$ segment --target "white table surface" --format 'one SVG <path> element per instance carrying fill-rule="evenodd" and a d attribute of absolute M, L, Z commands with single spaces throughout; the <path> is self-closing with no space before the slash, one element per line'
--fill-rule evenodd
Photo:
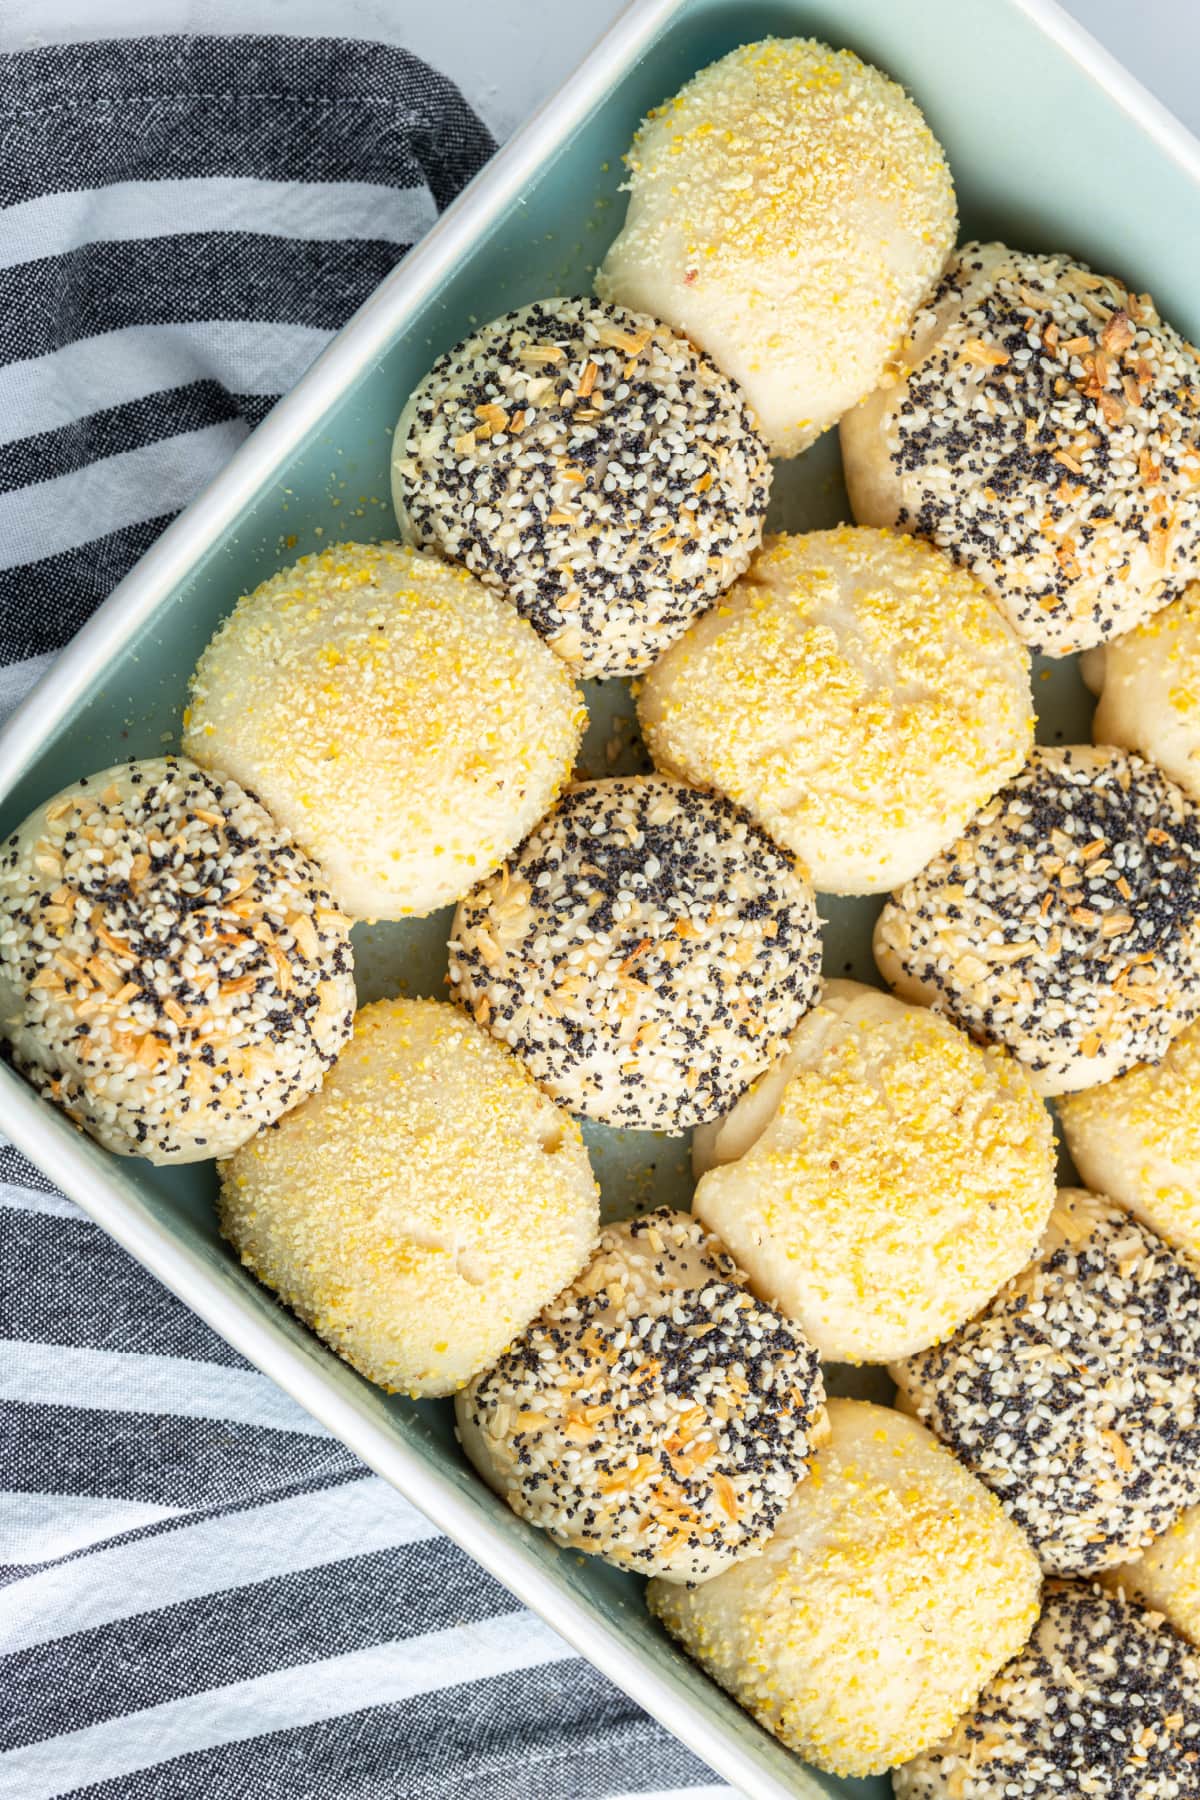
<path fill-rule="evenodd" d="M 372 37 L 404 45 L 455 79 L 501 140 L 555 87 L 620 10 L 624 0 L 264 0 L 255 0 L 256 21 L 277 13 L 280 32 Z M 1066 0 L 1068 10 L 1193 130 L 1200 134 L 1200 0 Z M 0 48 L 11 50 L 36 44 L 50 34 L 56 40 L 188 30 L 237 30 L 239 0 L 0 0 Z"/>

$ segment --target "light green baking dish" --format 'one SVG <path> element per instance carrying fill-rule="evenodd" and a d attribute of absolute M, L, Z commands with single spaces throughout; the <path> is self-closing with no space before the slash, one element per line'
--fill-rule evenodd
<path fill-rule="evenodd" d="M 0 827 L 6 830 L 66 780 L 129 754 L 157 754 L 176 737 L 187 675 L 211 631 L 239 594 L 297 554 L 338 539 L 392 535 L 388 464 L 391 429 L 411 385 L 469 325 L 532 298 L 584 289 L 621 216 L 620 157 L 644 111 L 734 44 L 768 34 L 815 34 L 876 62 L 910 87 L 948 151 L 960 194 L 964 232 L 1046 250 L 1067 249 L 1153 293 L 1169 319 L 1200 337 L 1200 146 L 1047 0 L 635 0 L 573 78 L 482 175 L 343 332 L 297 388 L 129 576 L 0 734 Z M 841 1782 L 808 1770 L 752 1723 L 673 1648 L 645 1614 L 637 1581 L 557 1549 L 512 1517 L 463 1466 L 452 1438 L 450 1406 L 391 1400 L 359 1379 L 288 1315 L 232 1260 L 215 1231 L 210 1166 L 165 1172 L 103 1154 L 0 1066 L 0 1127 L 75 1200 L 179 1295 L 746 1795 L 887 1795 L 889 1782 Z M 589 1133 L 611 1211 L 690 1198 L 686 1146 L 676 1140 Z M 357 932 L 364 998 L 398 990 L 441 994 L 446 918 Z M 847 517 L 833 434 L 778 475 L 772 522 L 798 529 Z M 828 970 L 874 979 L 868 939 L 876 903 L 823 901 Z M 1036 691 L 1043 738 L 1071 740 L 1087 735 L 1089 706 L 1073 665 L 1039 669 Z M 591 690 L 590 767 L 601 773 L 615 714 L 633 720 L 626 689 Z"/>

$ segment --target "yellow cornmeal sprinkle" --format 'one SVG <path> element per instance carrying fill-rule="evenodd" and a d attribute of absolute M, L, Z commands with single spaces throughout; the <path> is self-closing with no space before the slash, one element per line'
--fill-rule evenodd
<path fill-rule="evenodd" d="M 654 267 L 666 253 L 683 256 L 678 326 L 694 337 L 687 298 L 704 310 L 721 301 L 749 370 L 770 375 L 772 359 L 793 356 L 798 342 L 814 355 L 823 384 L 851 384 L 847 405 L 870 389 L 955 240 L 956 206 L 947 160 L 919 110 L 896 83 L 854 55 L 810 39 L 788 38 L 745 44 L 695 76 L 674 99 L 648 114 L 627 156 L 632 197 L 629 219 L 597 286 L 603 297 L 622 300 L 617 262 Z M 794 454 L 833 422 L 835 414 L 792 420 L 781 453 Z"/>
<path fill-rule="evenodd" d="M 789 1076 L 776 1115 L 742 1160 L 708 1172 L 698 1187 L 694 1208 L 747 1269 L 758 1292 L 798 1319 L 824 1356 L 842 1360 L 886 1361 L 938 1340 L 965 1320 L 1030 1259 L 1050 1214 L 1055 1198 L 1055 1160 L 1051 1119 L 1013 1058 L 983 1051 L 945 1019 L 877 997 L 890 1014 L 843 1018 L 818 1050 L 829 1025 L 826 1007 L 809 1016 L 794 1038 L 801 1064 Z"/>
<path fill-rule="evenodd" d="M 913 1421 L 862 1401 L 832 1400 L 828 1408 L 833 1437 L 819 1452 L 808 1479 L 797 1488 L 774 1537 L 759 1556 L 691 1591 L 656 1581 L 648 1588 L 651 1609 L 720 1684 L 783 1742 L 820 1768 L 844 1776 L 880 1772 L 942 1736 L 1000 1666 L 1026 1642 L 1037 1615 L 1039 1575 L 1030 1549 L 990 1495 Z"/>
<path fill-rule="evenodd" d="M 1108 646 L 1105 656 L 1104 689 L 1092 728 L 1095 741 L 1118 741 L 1145 754 L 1194 799 L 1200 799 L 1200 582 L 1194 582 L 1172 603 Z"/>
<path fill-rule="evenodd" d="M 1196 721 L 1200 732 L 1200 582 L 1189 584 L 1180 599 L 1130 633 L 1126 642 L 1139 645 L 1157 644 L 1170 673 L 1168 701 L 1173 712 Z"/>
<path fill-rule="evenodd" d="M 1100 1578 L 1104 1585 L 1165 1615 L 1171 1625 L 1194 1644 L 1200 1645 L 1200 1505 L 1186 1510 L 1135 1562 L 1104 1572 Z"/>
<path fill-rule="evenodd" d="M 1084 1178 L 1136 1213 L 1173 1244 L 1200 1257 L 1200 1026 L 1197 1022 L 1175 1039 L 1159 1064 L 1139 1064 L 1122 1077 L 1097 1088 L 1061 1097 L 1057 1104 L 1067 1142 Z"/>
<path fill-rule="evenodd" d="M 487 1364 L 580 1269 L 598 1230 L 597 1191 L 577 1124 L 538 1091 L 514 1058 L 448 1004 L 390 999 L 367 1006 L 357 1016 L 354 1034 L 319 1093 L 222 1165 L 221 1225 L 246 1264 L 352 1365 L 387 1389 L 416 1395 L 449 1393 Z"/>
<path fill-rule="evenodd" d="M 495 867 L 547 808 L 569 773 L 586 719 L 582 698 L 564 667 L 504 602 L 486 591 L 466 571 L 397 545 L 346 544 L 302 559 L 246 596 L 213 639 L 196 669 L 183 739 L 189 756 L 237 775 L 322 863 L 344 908 L 355 915 L 393 917 L 429 911 L 454 899 Z"/>
<path fill-rule="evenodd" d="M 844 527 L 830 531 L 773 537 L 721 603 L 669 650 L 643 684 L 639 716 L 652 753 L 659 765 L 728 794 L 809 865 L 819 889 L 842 870 L 851 878 L 834 891 L 875 891 L 897 880 L 882 851 L 867 848 L 895 833 L 933 832 L 936 839 L 900 879 L 910 876 L 1021 766 L 1032 743 L 1034 723 L 1026 653 L 1009 632 L 976 579 L 927 547 L 890 532 Z"/>

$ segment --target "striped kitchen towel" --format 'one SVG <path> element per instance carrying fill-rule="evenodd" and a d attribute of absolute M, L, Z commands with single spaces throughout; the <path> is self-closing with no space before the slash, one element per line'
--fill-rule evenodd
<path fill-rule="evenodd" d="M 726 1796 L 701 1766 L 149 1276 L 8 1147 L 0 1165 L 0 1797 L 19 1800 L 584 1800 L 620 1794 Z M 260 35 L 53 45 L 0 57 L 0 715 L 5 712 L 175 513 L 211 475 L 490 152 L 492 140 L 451 84 L 394 45 Z"/>

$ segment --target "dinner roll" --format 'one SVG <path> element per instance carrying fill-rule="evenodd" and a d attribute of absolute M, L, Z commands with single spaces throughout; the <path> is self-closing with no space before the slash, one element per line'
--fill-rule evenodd
<path fill-rule="evenodd" d="M 546 1530 L 560 1545 L 596 1554 L 619 1566 L 677 1581 L 704 1580 L 763 1545 L 826 1430 L 823 1386 L 816 1352 L 799 1329 L 745 1292 L 745 1277 L 718 1243 L 687 1215 L 662 1209 L 607 1229 L 585 1270 L 455 1402 L 461 1442 L 478 1471 L 521 1517 Z"/>
<path fill-rule="evenodd" d="M 1200 1791 L 1200 1657 L 1159 1618 L 1085 1583 L 1052 1583 L 1031 1641 L 989 1684 L 947 1738 L 893 1774 L 895 1800 L 1189 1800 Z"/>
<path fill-rule="evenodd" d="M 895 526 L 933 541 L 985 582 L 1023 640 L 1053 656 L 1067 655 L 1127 630 L 1176 595 L 1200 570 L 1200 458 L 1191 396 L 1200 388 L 1200 364 L 1192 347 L 1159 318 L 1148 295 L 1132 295 L 1113 277 L 1097 275 L 1069 257 L 1026 254 L 997 243 L 973 244 L 957 252 L 930 302 L 916 315 L 897 359 L 899 370 L 841 422 L 843 462 L 854 517 L 862 524 Z"/>
<path fill-rule="evenodd" d="M 1186 1509 L 1135 1561 L 1107 1570 L 1101 1578 L 1105 1586 L 1163 1615 L 1177 1631 L 1195 1645 L 1200 1645 L 1200 1504 Z"/>
<path fill-rule="evenodd" d="M 1142 1224 L 1103 1198 L 1077 1190 L 1063 1190 L 1037 1256 L 982 1312 L 946 1342 L 892 1366 L 893 1376 L 915 1412 L 998 1497 L 1027 1535 L 1049 1573 L 1089 1573 L 1127 1560 L 1169 1525 L 1182 1508 L 1200 1501 L 1200 1273 Z"/>
<path fill-rule="evenodd" d="M 577 671 L 591 677 L 626 675 L 649 666 L 664 647 L 745 568 L 760 539 L 770 484 L 770 463 L 745 401 L 730 381 L 687 340 L 653 318 L 584 298 L 539 301 L 490 322 L 438 360 L 404 408 L 395 435 L 392 493 L 404 535 L 470 568 L 480 581 L 509 598 L 546 641 Z"/>
<path fill-rule="evenodd" d="M 301 559 L 243 598 L 206 648 L 193 676 L 183 747 L 201 765 L 226 771 L 253 790 L 321 864 L 342 907 L 354 917 L 392 918 L 429 912 L 452 902 L 503 859 L 549 806 L 570 772 L 587 717 L 568 673 L 523 620 L 463 570 L 395 544 L 346 544 Z"/>
<path fill-rule="evenodd" d="M 450 942 L 449 978 L 455 998 L 522 1058 L 541 1086 L 570 1109 L 609 1124 L 677 1133 L 726 1111 L 775 1054 L 819 990 L 820 938 L 812 892 L 795 862 L 729 801 L 658 777 L 634 776 L 573 786 L 500 873 L 481 884 L 459 905 Z"/>
<path fill-rule="evenodd" d="M 1188 585 L 1181 597 L 1131 631 L 1084 656 L 1084 675 L 1099 697 L 1092 728 L 1094 742 L 1124 746 L 1137 751 L 1159 767 L 1194 800 L 1200 800 L 1200 581 Z"/>
<path fill-rule="evenodd" d="M 976 1037 L 1009 1046 L 1042 1094 L 1061 1094 L 1109 1081 L 1140 1061 L 1156 1062 L 1200 1008 L 1200 810 L 1143 759 L 1110 747 L 1038 747 L 1025 766 L 972 820 L 961 837 L 893 896 L 879 916 L 874 942 L 876 961 L 886 980 L 905 998 L 941 1007 Z"/>
<path fill-rule="evenodd" d="M 415 1396 L 449 1394 L 497 1357 L 510 1340 L 577 1273 L 592 1247 L 598 1226 L 597 1190 L 577 1125 L 536 1089 L 519 1064 L 456 1009 L 439 1001 L 394 999 L 376 1002 L 359 1011 L 352 1039 L 318 1093 L 221 1166 L 220 1225 L 244 1263 L 354 1368 L 384 1388 Z"/>
<path fill-rule="evenodd" d="M 699 1218 L 721 1238 L 749 1276 L 755 1292 L 798 1321 L 824 1358 L 852 1362 L 886 1362 L 933 1344 L 975 1313 L 1033 1255 L 1055 1200 L 1055 1153 L 1050 1116 L 1011 1056 L 976 1046 L 949 1021 L 857 983 L 834 981 L 794 1033 L 784 1055 L 718 1126 L 701 1127 L 694 1150 L 703 1173 L 692 1205 Z"/>
<path fill-rule="evenodd" d="M 918 303 L 936 279 L 955 240 L 958 216 L 947 160 L 917 107 L 900 86 L 853 54 L 808 39 L 787 38 L 744 44 L 693 77 L 678 95 L 652 110 L 638 131 L 628 158 L 628 215 L 596 278 L 602 297 L 667 320 L 704 349 L 746 389 L 774 455 L 795 456 L 875 385 Z"/>
<path fill-rule="evenodd" d="M 1106 1193 L 1141 1218 L 1170 1243 L 1200 1260 L 1200 1023 L 1193 1023 L 1173 1041 L 1161 1063 L 1139 1065 L 1113 1082 L 1059 1099 L 1058 1112 L 1078 1174 L 1093 1188 Z"/>
<path fill-rule="evenodd" d="M 171 756 L 118 764 L 70 785 L 34 811 L 0 849 L 0 1028 L 20 1072 L 106 1149 L 158 1163 L 184 1163 L 228 1154 L 315 1089 L 351 1031 L 355 1000 L 348 920 L 338 911 L 317 869 L 256 801 L 234 782 Z"/>
<path fill-rule="evenodd" d="M 1034 723 L 1027 654 L 1004 624 L 979 583 L 938 551 L 892 533 L 846 528 L 773 538 L 724 600 L 672 647 L 642 684 L 638 710 L 643 733 L 657 766 L 728 794 L 806 864 L 818 890 L 839 894 L 884 892 L 915 875 L 1023 763 L 1032 745 Z"/>
<path fill-rule="evenodd" d="M 650 1608 L 701 1665 L 763 1725 L 809 1762 L 836 1775 L 860 1776 L 882 1771 L 942 1737 L 989 1679 L 1026 1641 L 1038 1613 L 1039 1575 L 1031 1550 L 991 1497 L 919 1424 L 883 1407 L 836 1398 L 828 1403 L 831 1438 L 820 1448 L 809 1479 L 797 1487 L 773 1536 L 761 1552 L 695 1589 L 653 1580 L 647 1592 Z"/>

